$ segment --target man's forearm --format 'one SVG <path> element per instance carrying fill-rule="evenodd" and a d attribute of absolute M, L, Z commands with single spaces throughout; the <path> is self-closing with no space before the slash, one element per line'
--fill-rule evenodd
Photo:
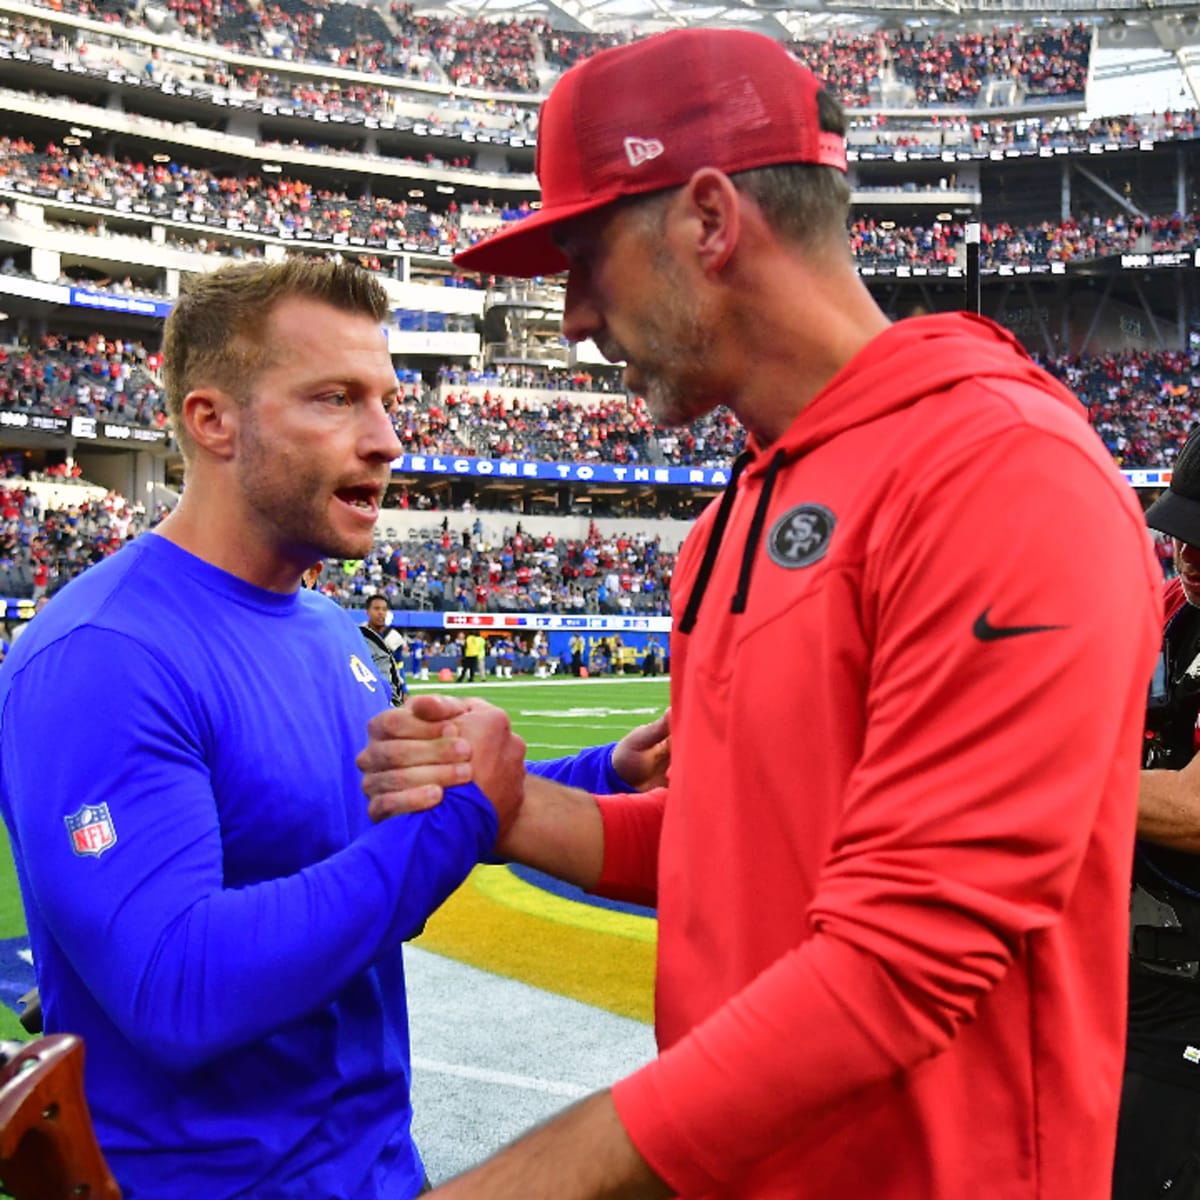
<path fill-rule="evenodd" d="M 435 1190 L 433 1196 L 442 1200 L 660 1200 L 674 1194 L 650 1169 L 631 1142 L 618 1117 L 608 1091 L 591 1096 L 517 1141 L 487 1162 Z"/>
<path fill-rule="evenodd" d="M 531 775 L 526 776 L 524 801 L 512 826 L 495 848 L 501 855 L 586 889 L 592 889 L 601 877 L 604 852 L 604 832 L 600 811 L 592 794 Z"/>
<path fill-rule="evenodd" d="M 1166 770 L 1145 770 L 1141 772 L 1139 787 L 1137 833 L 1140 838 L 1181 851 L 1200 854 L 1200 782 L 1195 761 L 1182 771 Z"/>

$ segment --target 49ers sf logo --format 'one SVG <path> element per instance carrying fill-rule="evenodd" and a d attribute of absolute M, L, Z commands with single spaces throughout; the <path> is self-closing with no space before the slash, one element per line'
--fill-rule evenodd
<path fill-rule="evenodd" d="M 818 561 L 825 555 L 836 524 L 836 517 L 827 507 L 815 503 L 808 503 L 789 510 L 773 524 L 767 542 L 768 555 L 777 565 L 789 569 L 805 568 Z"/>

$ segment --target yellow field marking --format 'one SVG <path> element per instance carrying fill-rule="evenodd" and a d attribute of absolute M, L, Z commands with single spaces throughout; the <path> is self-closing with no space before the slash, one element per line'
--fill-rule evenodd
<path fill-rule="evenodd" d="M 594 932 L 607 933 L 653 944 L 657 942 L 657 923 L 654 918 L 616 911 L 555 895 L 521 879 L 505 866 L 481 866 L 471 875 L 471 882 L 487 897 L 529 915 Z"/>
<path fill-rule="evenodd" d="M 519 880 L 504 867 L 480 866 L 431 918 L 416 945 L 445 957 L 649 1024 L 653 1019 L 653 985 L 656 946 L 654 936 L 647 937 L 647 928 L 656 925 L 650 918 L 604 910 L 551 895 Z M 585 912 L 607 919 L 593 921 Z"/>

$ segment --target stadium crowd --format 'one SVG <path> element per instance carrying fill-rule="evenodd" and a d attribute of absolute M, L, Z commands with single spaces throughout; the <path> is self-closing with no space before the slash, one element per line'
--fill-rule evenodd
<path fill-rule="evenodd" d="M 102 45 L 75 41 L 72 32 L 18 16 L 0 14 L 0 46 L 17 55 L 27 54 L 78 72 L 108 78 L 110 70 L 122 70 L 128 82 L 156 86 L 169 94 L 180 94 L 261 111 L 270 115 L 304 115 L 359 123 L 369 118 L 393 121 L 398 129 L 424 127 L 427 132 L 449 136 L 469 134 L 477 138 L 491 129 L 532 138 L 536 132 L 536 109 L 501 99 L 476 100 L 457 93 L 433 93 L 406 88 L 404 78 L 395 79 L 391 86 L 294 73 L 177 50 L 165 52 L 156 47 L 148 56 L 145 47 L 131 40 L 107 37 Z M 132 75 L 126 63 L 144 59 L 140 74 Z"/>
<path fill-rule="evenodd" d="M 330 0 L 282 0 L 253 4 L 245 0 L 167 0 L 176 27 L 188 39 L 289 62 L 333 65 L 412 79 L 444 81 L 456 87 L 531 94 L 543 92 L 549 78 L 590 54 L 626 40 L 622 35 L 559 31 L 543 18 L 504 20 L 414 12 L 410 4 L 393 2 L 386 18 L 374 9 Z M 827 37 L 793 40 L 788 47 L 839 93 L 849 108 L 872 103 L 871 87 L 883 78 L 909 85 L 919 106 L 971 104 L 989 79 L 1018 81 L 1023 97 L 1080 97 L 1086 84 L 1092 41 L 1090 26 L 1077 22 L 1050 27 L 998 26 L 989 31 L 950 33 L 920 30 L 834 31 Z M 46 0 L 43 6 L 137 27 L 141 22 L 137 9 L 112 0 Z"/>
<path fill-rule="evenodd" d="M 513 612 L 573 612 L 595 614 L 663 615 L 669 612 L 669 588 L 677 548 L 665 548 L 661 538 L 638 533 L 601 534 L 593 521 L 585 538 L 558 540 L 552 533 L 534 537 L 515 524 L 492 543 L 477 517 L 472 529 L 456 536 L 444 520 L 441 526 L 415 530 L 404 541 L 379 543 L 368 558 L 327 564 L 316 586 L 343 605 L 360 606 L 370 594 L 384 594 L 393 608 L 436 611 Z"/>
<path fill-rule="evenodd" d="M 625 394 L 618 371 L 612 368 L 593 373 L 582 367 L 560 370 L 512 364 L 499 364 L 483 368 L 445 364 L 437 370 L 436 383 L 437 388 L 475 386 L 563 391 L 604 392 Z"/>
<path fill-rule="evenodd" d="M 77 199 L 128 213 L 136 204 L 144 215 L 293 239 L 361 244 L 370 249 L 405 244 L 436 254 L 465 246 L 484 234 L 487 227 L 463 228 L 459 206 L 452 198 L 441 213 L 408 199 L 355 198 L 280 175 L 227 176 L 162 157 L 163 161 L 131 161 L 51 143 L 40 151 L 25 138 L 1 137 L 0 142 L 0 185 L 43 196 Z M 1159 214 L 1147 218 L 1108 213 L 1019 226 L 1003 223 L 982 225 L 982 266 L 1079 261 L 1136 250 L 1184 249 L 1195 243 L 1197 230 L 1195 213 Z M 965 242 L 961 223 L 936 221 L 927 226 L 899 227 L 893 221 L 858 216 L 850 226 L 851 246 L 863 265 L 946 265 L 958 260 Z M 493 215 L 498 219 L 518 219 L 529 207 L 510 208 L 473 202 L 464 209 L 475 217 Z M 219 249 L 225 242 L 204 240 L 205 249 Z M 254 246 L 239 245 L 237 254 L 253 253 Z"/>
<path fill-rule="evenodd" d="M 397 608 L 491 612 L 556 611 L 647 614 L 665 612 L 674 553 L 643 535 L 603 537 L 594 528 L 579 542 L 524 534 L 519 525 L 491 544 L 477 519 L 472 534 L 452 535 L 446 526 L 414 531 L 405 541 L 380 544 L 365 561 L 327 564 L 320 586 L 331 597 L 352 606 L 378 590 Z M 742 447 L 743 431 L 731 414 L 721 408 L 679 431 L 655 428 L 642 401 L 597 392 L 598 382 L 582 372 L 515 369 L 482 372 L 446 366 L 435 385 L 425 390 L 415 372 L 407 372 L 398 428 L 407 451 L 572 461 L 659 462 L 675 465 L 726 466 Z M 1121 467 L 1169 467 L 1200 414 L 1193 397 L 1200 386 L 1199 346 L 1187 352 L 1133 352 L 1041 358 L 1040 362 L 1081 398 L 1095 428 Z M 85 338 L 46 337 L 38 347 L 0 347 L 0 409 L 91 415 L 164 426 L 159 379 L 160 356 L 142 343 L 107 338 L 97 333 Z M 44 596 L 158 518 L 113 493 L 58 509 L 43 509 L 35 494 L 8 478 L 0 488 L 0 595 Z M 399 494 L 390 503 L 417 511 L 429 502 Z M 11 457 L 0 462 L 0 473 L 16 471 Z"/>
<path fill-rule="evenodd" d="M 401 199 L 350 199 L 345 193 L 319 189 L 301 181 L 266 175 L 237 178 L 169 160 L 144 162 L 118 159 L 51 143 L 41 152 L 24 138 L 0 138 L 0 185 L 23 186 L 36 194 L 55 196 L 64 193 L 125 212 L 135 203 L 147 209 L 145 215 L 181 220 L 202 220 L 222 228 L 232 227 L 269 236 L 297 237 L 328 241 L 352 236 L 381 247 L 390 241 L 412 243 L 429 252 L 459 244 L 458 207 L 452 199 L 443 213 Z"/>
<path fill-rule="evenodd" d="M 154 51 L 137 82 L 227 105 L 232 102 L 273 115 L 295 114 L 358 123 L 372 119 L 392 122 L 399 128 L 484 141 L 520 137 L 530 142 L 536 134 L 537 109 L 497 95 L 484 101 L 456 91 L 440 96 L 405 88 L 402 77 L 390 86 L 296 74 L 195 54 Z M 973 152 L 1016 149 L 1028 152 L 1054 146 L 1083 151 L 1093 144 L 1136 146 L 1145 139 L 1166 140 L 1196 136 L 1196 114 L 1193 110 L 1087 119 L 1074 112 L 1004 118 L 932 110 L 926 117 L 901 116 L 883 111 L 860 113 L 865 78 L 877 78 L 877 39 L 834 35 L 826 42 L 812 44 L 812 53 L 824 63 L 830 81 L 851 107 L 850 144 L 861 157 L 902 148 L 937 155 L 946 150 Z M 118 60 L 109 48 L 75 43 L 69 33 L 37 21 L 0 15 L 0 46 L 17 53 L 42 52 L 71 69 L 105 77 Z M 619 42 L 619 36 L 551 31 L 543 41 L 547 65 L 559 70 L 576 56 Z M 135 58 L 145 55 L 143 46 L 116 41 Z"/>
<path fill-rule="evenodd" d="M 395 424 L 406 453 L 564 461 L 706 467 L 726 467 L 743 447 L 744 431 L 729 411 L 720 408 L 681 430 L 656 426 L 642 399 L 625 397 L 618 372 L 514 367 L 484 370 L 445 365 L 427 385 L 413 368 L 400 371 L 402 394 Z M 80 415 L 162 429 L 166 426 L 158 352 L 139 341 L 115 339 L 96 333 L 78 339 L 49 334 L 35 344 L 0 345 L 0 409 L 64 417 Z M 1169 466 L 1190 426 L 1200 419 L 1200 346 L 1187 351 L 1136 351 L 1079 356 L 1036 356 L 1082 400 L 1090 419 L 1121 466 L 1133 468 Z"/>
<path fill-rule="evenodd" d="M 548 401 L 511 400 L 487 391 L 479 398 L 468 391 L 449 393 L 441 404 L 429 406 L 429 413 L 445 413 L 451 430 L 462 430 L 469 451 L 484 458 L 550 459 L 628 464 L 648 462 L 654 436 L 654 424 L 641 398 L 615 398 L 599 404 L 575 403 L 563 397 Z"/>
<path fill-rule="evenodd" d="M 601 534 L 593 521 L 585 538 L 557 540 L 551 533 L 533 537 L 517 524 L 492 542 L 478 517 L 471 530 L 452 534 L 447 522 L 422 529 L 414 511 L 414 527 L 404 540 L 378 543 L 366 559 L 326 562 L 317 587 L 346 607 L 362 607 L 370 594 L 384 594 L 393 608 L 431 611 L 516 612 L 570 611 L 593 614 L 663 615 L 669 611 L 669 587 L 677 549 L 642 533 Z M 44 504 L 37 489 L 28 487 L 16 454 L 0 461 L 0 596 L 36 599 L 51 595 L 82 570 L 108 556 L 163 517 L 165 508 L 149 511 L 117 494 L 80 486 L 78 501 Z M 50 476 L 69 474 L 60 466 Z"/>
<path fill-rule="evenodd" d="M 1133 251 L 1146 252 L 1187 249 L 1196 245 L 1197 219 L 1194 213 L 1144 217 L 1119 213 L 1074 217 L 1064 221 L 1015 226 L 1007 222 L 981 223 L 981 265 L 983 269 L 1096 259 Z M 862 217 L 851 222 L 850 237 L 853 254 L 862 266 L 926 265 L 933 266 L 961 264 L 966 231 L 961 223 L 934 221 L 927 226 L 900 227 L 890 220 Z"/>
<path fill-rule="evenodd" d="M 1068 97 L 1083 96 L 1091 47 L 1091 29 L 1078 22 L 1058 28 L 1027 30 L 1018 25 L 994 28 L 989 32 L 964 32 L 948 36 L 943 32 L 884 31 L 861 34 L 839 31 L 823 41 L 792 41 L 788 47 L 836 91 L 848 107 L 865 107 L 873 102 L 872 85 L 886 77 L 912 86 L 918 106 L 962 105 L 973 103 L 987 79 L 1018 79 L 1026 97 Z"/>
<path fill-rule="evenodd" d="M 927 38 L 904 34 L 889 44 L 888 52 L 897 76 L 915 86 L 918 105 L 960 104 L 976 97 L 987 78 L 1018 79 L 1028 97 L 1081 97 L 1085 90 L 1093 33 L 1091 25 L 1077 22 L 1062 27 L 1026 30 L 1019 26 L 995 27 L 988 33 L 963 33 L 953 38 L 939 32 Z"/>
<path fill-rule="evenodd" d="M 81 489 L 80 501 L 60 506 L 43 504 L 36 489 L 22 486 L 24 479 L 11 477 L 12 462 L 0 463 L 0 596 L 38 600 L 50 595 L 78 573 L 118 550 L 125 542 L 152 525 L 166 513 L 161 509 L 150 512 L 115 492 L 92 496 L 96 489 Z M 65 468 L 59 468 L 55 474 L 67 475 Z"/>
<path fill-rule="evenodd" d="M 1165 467 L 1172 465 L 1190 430 L 1200 418 L 1200 349 L 1195 345 L 1187 352 L 1166 351 L 1153 353 L 1144 351 L 1038 359 L 1043 365 L 1086 403 L 1089 419 L 1120 466 L 1131 469 Z"/>
<path fill-rule="evenodd" d="M 29 411 L 52 416 L 86 416 L 162 429 L 167 424 L 160 377 L 161 355 L 138 341 L 111 340 L 96 332 L 86 338 L 75 339 L 53 334 L 44 336 L 38 348 L 0 346 L 0 409 Z"/>
<path fill-rule="evenodd" d="M 1137 148 L 1145 141 L 1170 141 L 1197 137 L 1197 110 L 1186 110 L 1087 119 L 1074 113 L 1023 117 L 1012 119 L 983 117 L 976 113 L 932 113 L 928 117 L 902 116 L 880 112 L 850 116 L 850 145 L 862 157 L 869 157 L 872 144 L 890 155 L 896 149 L 926 150 L 938 156 L 944 149 L 979 153 L 1014 150 L 1031 153 L 1044 149 L 1064 149 L 1086 153 L 1092 145 Z"/>
<path fill-rule="evenodd" d="M 481 101 L 455 92 L 435 100 L 427 93 L 404 92 L 402 81 L 391 87 L 316 77 L 306 78 L 219 59 L 194 59 L 176 54 L 164 58 L 158 51 L 145 65 L 145 82 L 154 81 L 165 90 L 252 108 L 271 115 L 296 114 L 343 121 L 390 120 L 399 128 L 419 129 L 445 136 L 468 136 L 477 141 L 518 136 L 530 141 L 536 134 L 537 110 L 499 97 Z M 901 116 L 883 111 L 856 114 L 851 109 L 850 149 L 864 159 L 902 149 L 938 156 L 945 150 L 975 153 L 1016 149 L 1030 154 L 1042 148 L 1063 148 L 1083 152 L 1093 145 L 1136 147 L 1146 140 L 1163 141 L 1197 136 L 1197 112 L 1189 110 L 1088 119 L 1073 112 L 1005 118 L 933 110 L 928 116 Z M 73 69 L 106 77 L 113 61 L 106 53 L 75 46 L 69 37 L 40 22 L 0 16 L 0 46 L 19 54 L 42 50 Z M 552 44 L 585 36 L 558 34 Z"/>

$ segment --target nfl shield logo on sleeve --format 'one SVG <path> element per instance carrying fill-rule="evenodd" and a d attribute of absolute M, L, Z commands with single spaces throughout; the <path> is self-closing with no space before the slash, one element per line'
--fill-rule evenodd
<path fill-rule="evenodd" d="M 117 837 L 107 804 L 86 805 L 73 814 L 67 815 L 64 819 L 69 832 L 74 853 L 80 856 L 92 855 L 98 857 L 115 843 Z"/>

